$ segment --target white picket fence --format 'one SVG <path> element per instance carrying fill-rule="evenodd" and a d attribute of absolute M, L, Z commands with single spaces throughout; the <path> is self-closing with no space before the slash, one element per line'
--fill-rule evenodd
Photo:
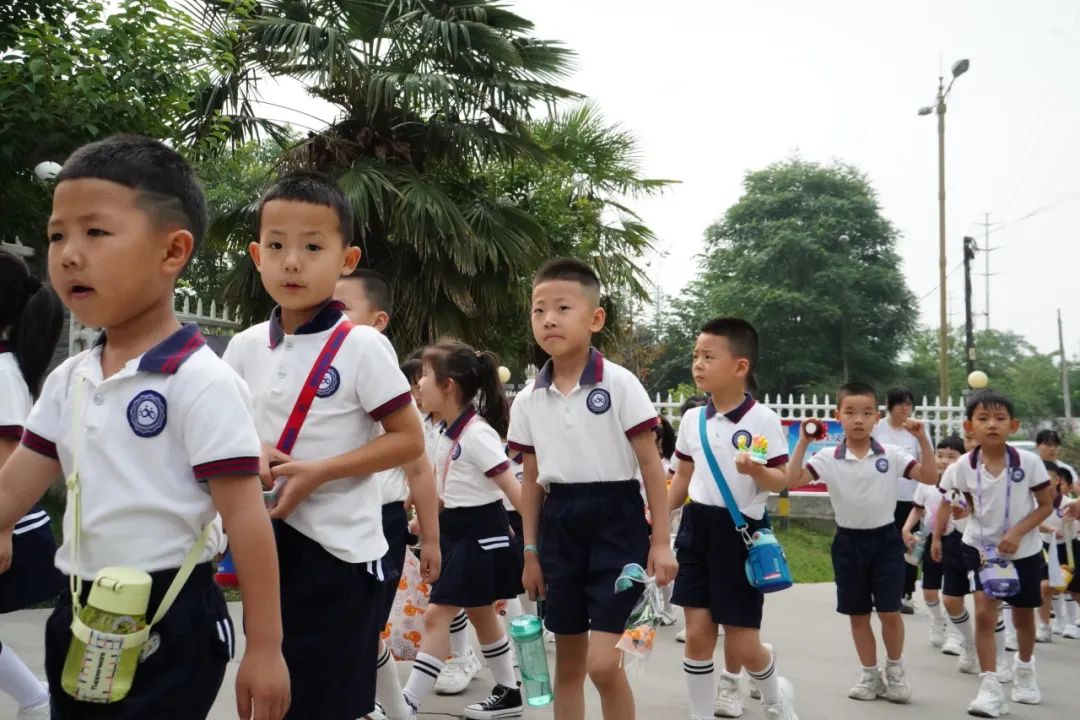
<path fill-rule="evenodd" d="M 913 416 L 928 424 L 931 437 L 934 441 L 952 434 L 961 434 L 965 411 L 965 407 L 962 400 L 958 401 L 950 397 L 944 405 L 936 397 L 934 405 L 924 396 L 921 404 L 915 406 Z M 801 394 L 797 400 L 793 394 L 788 394 L 786 402 L 781 395 L 771 396 L 767 394 L 759 401 L 775 411 L 783 419 L 797 420 L 808 417 L 828 418 L 837 407 L 828 394 L 819 402 L 818 395 L 812 395 L 809 399 Z M 658 392 L 653 403 L 658 413 L 674 424 L 678 423 L 679 409 L 685 400 L 682 395 L 675 397 L 669 394 L 665 401 Z M 884 414 L 886 406 L 882 405 L 880 409 Z"/>

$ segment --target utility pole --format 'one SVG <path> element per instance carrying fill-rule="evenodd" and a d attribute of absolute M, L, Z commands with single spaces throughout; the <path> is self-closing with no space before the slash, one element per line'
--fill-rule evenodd
<path fill-rule="evenodd" d="M 1068 377 L 1068 364 L 1065 352 L 1062 315 L 1059 307 L 1057 314 L 1058 318 L 1059 342 L 1059 348 L 1061 365 L 1062 385 L 1065 418 L 1071 430 L 1072 425 L 1071 398 Z"/>
<path fill-rule="evenodd" d="M 974 258 L 977 244 L 973 237 L 965 236 L 963 240 L 965 291 L 965 317 L 967 374 L 969 374 L 975 370 L 976 351 L 975 347 L 973 321 L 972 302 L 971 262 Z"/>
<path fill-rule="evenodd" d="M 984 246 L 980 249 L 985 252 L 984 259 L 984 267 L 985 269 L 983 274 L 985 286 L 985 312 L 983 313 L 985 320 L 985 330 L 990 331 L 990 278 L 992 274 L 990 271 L 990 254 L 1001 247 L 992 247 L 989 245 L 990 223 L 989 218 L 991 213 L 984 213 L 984 221 L 983 225 L 984 233 Z"/>

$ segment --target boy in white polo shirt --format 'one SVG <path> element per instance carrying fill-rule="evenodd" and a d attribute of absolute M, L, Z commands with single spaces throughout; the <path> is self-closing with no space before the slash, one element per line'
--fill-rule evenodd
<path fill-rule="evenodd" d="M 50 281 L 63 301 L 84 325 L 105 329 L 93 348 L 71 358 L 50 374 L 26 424 L 21 445 L 0 469 L 0 527 L 10 527 L 59 476 L 72 476 L 77 455 L 82 517 L 76 529 L 75 503 L 68 504 L 64 520 L 64 543 L 54 558 L 61 573 L 82 577 L 81 603 L 85 603 L 98 570 L 111 565 L 149 572 L 152 582 L 147 617 L 152 617 L 203 529 L 220 513 L 229 529 L 234 558 L 245 600 L 247 650 L 237 678 L 237 709 L 245 717 L 281 718 L 288 706 L 289 682 L 281 651 L 282 637 L 276 561 L 271 528 L 262 505 L 257 477 L 259 444 L 250 416 L 248 392 L 233 372 L 212 353 L 195 325 L 181 326 L 173 311 L 173 287 L 206 230 L 205 200 L 192 168 L 174 151 L 147 137 L 115 136 L 77 149 L 58 176 L 48 227 Z M 62 689 L 61 675 L 72 639 L 72 596 L 62 594 L 45 627 L 45 662 L 54 719 L 117 718 L 203 718 L 210 712 L 233 648 L 233 630 L 223 596 L 213 581 L 212 550 L 208 545 L 173 603 L 145 642 L 130 692 L 120 703 L 96 704 L 75 699 Z M 78 562 L 72 562 L 75 532 L 79 538 Z"/>
<path fill-rule="evenodd" d="M 1012 701 L 1027 704 L 1037 704 L 1042 699 L 1036 680 L 1033 654 L 1035 642 L 1035 609 L 1041 605 L 1040 583 L 1044 564 L 1038 528 L 1053 510 L 1053 491 L 1043 462 L 1037 455 L 1008 446 L 1006 439 L 1020 429 L 1011 401 L 1000 393 L 985 390 L 968 400 L 965 428 L 973 433 L 978 447 L 959 459 L 942 488 L 962 492 L 971 513 L 963 538 L 965 563 L 968 570 L 976 574 L 975 604 L 976 608 L 975 643 L 982 672 L 982 682 L 978 695 L 967 707 L 970 714 L 986 717 L 997 717 L 1008 712 L 1001 683 L 996 675 L 998 652 L 995 641 L 1000 605 L 1004 599 L 1011 607 L 1019 648 L 1013 667 Z M 1020 586 L 1015 594 L 1002 598 L 988 596 L 978 575 L 985 560 L 996 557 L 1009 560 Z"/>
<path fill-rule="evenodd" d="M 651 429 L 658 423 L 657 413 L 640 382 L 627 370 L 604 359 L 590 344 L 592 335 L 602 329 L 606 316 L 599 304 L 600 283 L 593 269 L 575 259 L 553 259 L 533 276 L 531 323 L 535 341 L 551 357 L 534 380 L 515 398 L 508 435 L 510 449 L 525 454 L 522 494 L 525 561 L 523 584 L 532 597 L 547 597 L 546 626 L 556 634 L 555 716 L 563 720 L 585 719 L 584 681 L 587 673 L 600 693 L 605 720 L 634 720 L 634 699 L 616 645 L 640 591 L 615 592 L 614 584 L 626 563 L 643 563 L 662 586 L 673 580 L 677 566 L 670 546 L 665 477 Z M 643 477 L 653 521 L 651 540 L 638 485 Z"/>
<path fill-rule="evenodd" d="M 272 514 L 280 558 L 285 655 L 292 676 L 294 719 L 353 720 L 373 712 L 384 576 L 381 560 L 389 548 L 382 531 L 382 495 L 373 474 L 412 460 L 423 453 L 423 435 L 408 387 L 390 343 L 373 327 L 350 325 L 332 296 L 338 279 L 354 270 L 361 251 L 351 245 L 353 229 L 351 206 L 335 183 L 324 175 L 304 172 L 291 174 L 277 181 L 262 198 L 259 209 L 259 240 L 249 248 L 267 291 L 278 303 L 269 320 L 233 337 L 224 357 L 252 388 L 256 423 L 264 450 L 264 484 L 281 488 Z M 292 412 L 303 387 L 309 382 L 317 385 L 306 421 L 298 429 Z M 281 451 L 294 441 L 291 457 Z M 326 357 L 338 347 L 325 371 Z"/>
<path fill-rule="evenodd" d="M 759 641 L 764 595 L 746 579 L 747 547 L 731 516 L 706 459 L 699 423 L 704 412 L 711 447 L 751 534 L 770 525 L 765 513 L 768 494 L 787 488 L 787 441 L 779 417 L 744 391 L 746 380 L 754 371 L 758 355 L 758 337 L 754 327 L 740 318 L 716 318 L 704 324 L 696 341 L 693 358 L 693 375 L 697 388 L 712 395 L 708 405 L 686 412 L 680 425 L 675 453 L 680 462 L 668 497 L 671 512 L 683 508 L 675 546 L 680 569 L 671 602 L 685 608 L 687 636 L 684 666 L 693 720 L 712 719 L 715 690 L 713 658 L 719 625 L 724 627 L 725 657 L 745 668 L 760 690 L 766 720 L 795 720 L 793 685 L 776 672 L 774 654 Z M 739 448 L 749 448 L 758 437 L 769 442 L 765 464 L 758 464 Z M 724 671 L 721 691 L 738 698 L 738 675 Z M 688 494 L 692 502 L 683 507 Z"/>
<path fill-rule="evenodd" d="M 838 529 L 831 550 L 837 590 L 837 612 L 849 616 L 853 639 L 863 668 L 861 681 L 848 693 L 851 699 L 871 701 L 882 696 L 895 703 L 907 703 L 911 694 L 902 662 L 905 629 L 900 614 L 904 577 L 904 547 L 900 532 L 893 521 L 897 478 L 902 476 L 932 485 L 938 481 L 934 463 L 920 464 L 913 456 L 896 446 L 879 444 L 870 434 L 879 418 L 875 390 L 865 383 L 852 382 L 839 390 L 837 416 L 846 434 L 840 445 L 817 452 L 804 467 L 803 460 L 811 438 L 806 432 L 802 432 L 789 468 L 790 485 L 797 486 L 819 479 L 826 482 Z M 871 611 L 878 611 L 887 658 L 884 680 L 878 666 L 876 642 L 871 623 Z M 919 441 L 923 457 L 931 458 L 935 455 L 922 423 L 908 419 L 907 428 Z M 820 421 L 810 418 L 803 421 L 803 427 Z"/>

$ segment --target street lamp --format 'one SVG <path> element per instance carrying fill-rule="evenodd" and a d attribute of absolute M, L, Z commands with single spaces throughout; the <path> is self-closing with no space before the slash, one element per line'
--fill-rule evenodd
<path fill-rule="evenodd" d="M 939 84 L 935 104 L 918 110 L 919 117 L 937 113 L 938 123 L 939 237 L 939 299 L 940 307 L 939 330 L 939 393 L 941 402 L 946 402 L 949 395 L 948 350 L 949 339 L 948 332 L 946 274 L 945 166 L 945 124 L 946 100 L 956 79 L 970 69 L 970 60 L 962 59 L 954 63 L 951 69 L 952 77 L 948 86 L 944 86 L 944 78 L 939 76 Z"/>

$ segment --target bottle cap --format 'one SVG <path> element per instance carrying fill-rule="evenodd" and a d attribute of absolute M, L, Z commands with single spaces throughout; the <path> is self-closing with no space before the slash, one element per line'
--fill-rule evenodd
<path fill-rule="evenodd" d="M 526 614 L 513 618 L 510 622 L 509 634 L 514 641 L 521 642 L 526 642 L 541 637 L 543 629 L 543 624 L 541 619 L 534 615 L 530 615 Z"/>
<path fill-rule="evenodd" d="M 91 588 L 87 604 L 101 611 L 124 616 L 146 616 L 152 582 L 150 575 L 140 570 L 122 567 L 107 567 L 99 571 Z"/>

